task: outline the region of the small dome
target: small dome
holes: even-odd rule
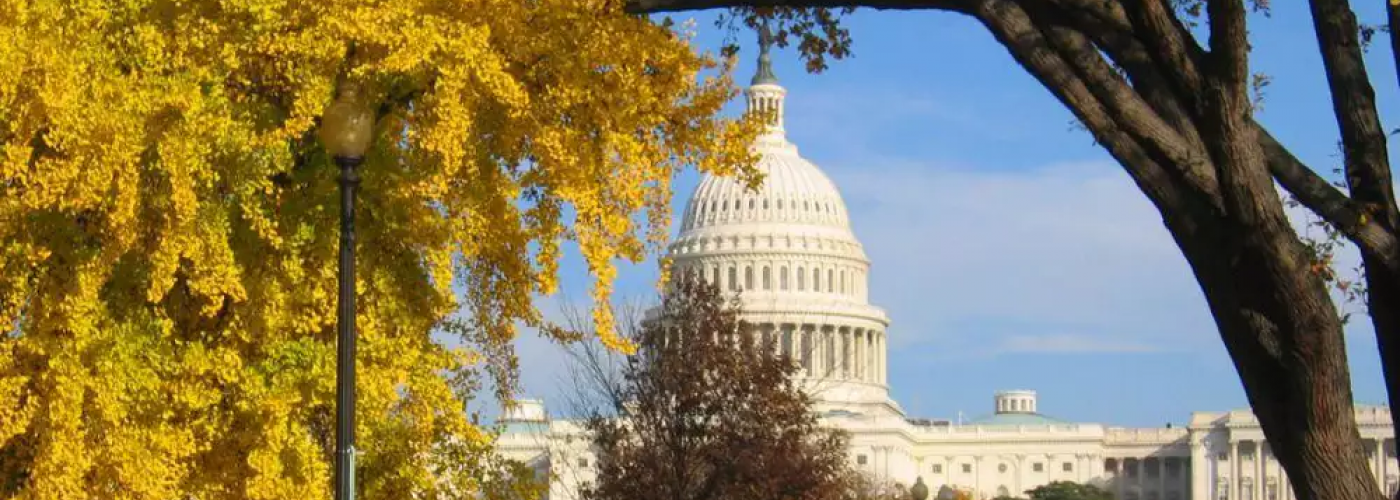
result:
[[[1040,414],[1028,413],[999,413],[977,418],[967,423],[967,425],[993,426],[1038,425],[1054,425],[1067,423],[1064,421]]]

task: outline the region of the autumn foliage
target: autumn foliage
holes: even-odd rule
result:
[[[617,416],[594,415],[587,423],[598,458],[597,481],[582,488],[585,500],[663,499],[668,500],[713,500],[733,498],[760,500],[842,500],[852,493],[846,435],[838,430],[822,428],[811,408],[811,400],[791,378],[797,368],[790,358],[777,354],[772,345],[764,345],[751,329],[739,320],[736,303],[726,301],[716,287],[687,273],[679,278],[636,334],[639,351],[623,369],[624,381],[618,392]]]
[[[638,260],[665,235],[672,175],[685,164],[723,173],[751,163],[747,147],[755,126],[715,116],[735,91],[715,59],[693,52],[684,35],[601,0],[538,2],[511,0],[228,0],[0,0],[0,220],[0,461],[0,496],[34,499],[316,499],[330,496],[337,222],[335,172],[314,133],[337,80],[356,82],[371,98],[377,137],[363,167],[358,222],[360,498],[438,498],[501,490],[488,479],[510,476],[487,458],[489,436],[462,412],[486,369],[506,388],[515,367],[508,345],[517,324],[540,325],[531,296],[554,291],[562,242],[574,241],[593,272],[595,298],[607,300],[617,258]],[[606,307],[593,316],[604,339],[619,348]],[[460,337],[452,349],[430,336],[435,329]]]

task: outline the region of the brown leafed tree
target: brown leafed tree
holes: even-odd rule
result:
[[[587,420],[597,458],[597,481],[582,488],[587,500],[711,500],[737,498],[756,500],[835,500],[845,497],[848,473],[846,434],[821,427],[811,408],[811,399],[790,379],[797,367],[786,357],[772,354],[739,318],[736,302],[726,301],[717,288],[687,273],[674,280],[658,307],[635,331],[633,340],[640,348],[625,366],[615,415],[595,414]]]
[[[1250,11],[1269,8],[1266,0],[868,0],[627,0],[630,11],[642,13],[729,8],[728,20],[754,26],[763,19],[776,24],[778,46],[795,37],[812,70],[823,69],[826,57],[845,57],[850,40],[838,17],[852,8],[931,9],[962,13],[983,24],[1023,67],[1068,108],[1119,163],[1158,210],[1199,283],[1255,414],[1300,499],[1357,499],[1382,497],[1367,465],[1354,418],[1341,318],[1329,295],[1330,271],[1290,225],[1278,186],[1361,249],[1369,314],[1376,333],[1393,408],[1400,395],[1400,222],[1387,153],[1387,137],[1379,122],[1373,89],[1363,61],[1357,19],[1346,0],[1309,0],[1344,152],[1344,184],[1338,188],[1298,159],[1254,119],[1247,21]],[[1397,30],[1390,30],[1393,47],[1400,43]]]

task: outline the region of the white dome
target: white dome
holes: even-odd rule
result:
[[[761,156],[755,168],[763,175],[762,185],[755,191],[751,191],[738,178],[706,175],[696,189],[686,208],[681,230],[687,231],[715,225],[746,225],[771,224],[828,226],[849,234],[850,230],[846,209],[838,189],[819,168],[797,154],[797,148],[789,144],[771,144],[757,146]]]
[[[753,146],[760,157],[755,167],[765,176],[758,190],[750,190],[736,178],[705,175],[692,195],[682,217],[680,233],[669,247],[673,273],[694,272],[729,293],[739,293],[743,318],[780,352],[792,356],[801,366],[799,376],[816,398],[819,411],[841,410],[862,413],[903,414],[889,397],[886,381],[885,331],[890,321],[882,310],[868,303],[867,280],[870,264],[850,225],[847,209],[836,186],[817,166],[798,155],[797,147],[786,140],[782,123],[784,91],[761,59],[759,76],[747,91],[749,110],[771,111],[777,116]]]

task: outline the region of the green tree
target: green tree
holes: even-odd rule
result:
[[[1113,500],[1112,494],[1094,485],[1077,483],[1068,481],[1055,481],[1026,491],[1029,500]]]
[[[1291,227],[1275,183],[1359,248],[1363,258],[1368,313],[1376,333],[1392,408],[1400,404],[1400,221],[1384,130],[1380,126],[1372,84],[1361,56],[1360,28],[1347,0],[1309,0],[1313,22],[1343,146],[1345,192],[1300,161],[1253,118],[1256,77],[1249,65],[1248,17],[1251,11],[1267,11],[1269,2],[1237,0],[1125,0],[1110,2],[1083,0],[627,0],[634,13],[730,7],[729,19],[753,26],[764,20],[775,22],[780,46],[793,36],[812,70],[825,68],[825,58],[848,56],[850,38],[839,22],[840,14],[856,7],[941,10],[966,15],[981,23],[1023,68],[1063,103],[1121,166],[1156,207],[1198,282],[1252,407],[1300,499],[1381,498],[1358,438],[1341,318],[1329,294],[1330,264]]]

